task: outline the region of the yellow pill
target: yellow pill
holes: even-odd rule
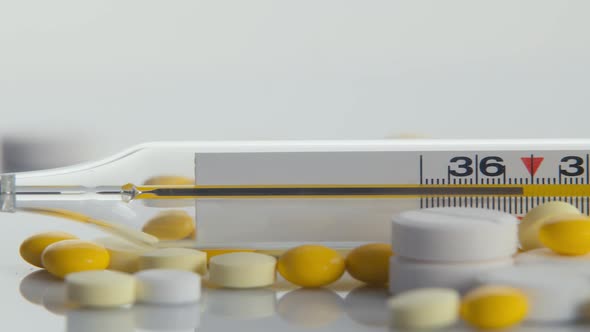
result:
[[[485,329],[497,329],[509,327],[518,324],[523,321],[528,312],[528,301],[526,296],[523,292],[516,288],[504,286],[496,286],[490,285],[480,287],[467,293],[462,300],[460,307],[460,316],[468,323],[476,328]]]
[[[541,227],[538,234],[539,240],[542,244],[556,253],[563,255],[583,255],[590,252],[590,218],[582,215],[562,215],[551,219],[544,223]]]
[[[360,246],[351,251],[346,258],[346,269],[353,278],[371,285],[383,285],[388,282],[389,266],[389,258],[393,254],[391,245],[383,243],[373,243]]]
[[[100,270],[108,268],[110,256],[107,250],[101,246],[88,241],[76,240],[64,240],[50,245],[43,251],[42,258],[42,262],[47,271],[59,278],[63,278],[70,273],[91,270]]]
[[[568,203],[560,201],[551,201],[535,207],[528,212],[520,222],[518,228],[518,235],[521,248],[525,251],[543,247],[543,245],[539,240],[538,234],[540,228],[545,222],[554,217],[566,214],[580,214],[579,210],[574,206]]]
[[[161,213],[146,223],[143,227],[142,231],[156,237],[161,240],[179,240],[190,236],[194,232],[196,231],[194,219],[189,214],[182,210],[174,210],[172,211],[166,211]]]
[[[164,176],[155,176],[150,178],[143,183],[146,185],[194,185],[194,179],[186,177],[180,176],[175,176],[171,175],[171,176],[166,175]]]
[[[345,268],[345,262],[342,256],[336,251],[330,248],[319,245],[303,245],[291,249],[282,254],[278,261],[278,271],[286,280],[294,284],[304,287],[319,287],[327,285],[339,279],[344,272]]]
[[[45,248],[50,245],[56,242],[72,239],[77,239],[77,237],[68,233],[62,232],[45,232],[38,234],[34,235],[24,240],[19,249],[21,257],[26,261],[31,264],[38,267],[43,267],[41,259],[42,254]]]

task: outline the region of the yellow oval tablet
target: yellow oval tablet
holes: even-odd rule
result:
[[[282,254],[278,261],[278,271],[285,279],[294,284],[304,287],[319,287],[327,285],[339,279],[344,272],[345,268],[345,262],[342,256],[336,250],[320,245],[303,245],[291,249]]]
[[[528,301],[526,296],[523,292],[516,288],[503,286],[483,286],[473,290],[466,294],[462,300],[460,307],[460,316],[468,323],[476,328],[485,329],[497,329],[509,327],[517,324],[523,321],[527,314],[528,310]]]
[[[558,201],[551,201],[538,206],[537,206],[529,211],[520,222],[518,228],[518,235],[521,248],[525,251],[543,247],[542,243],[539,240],[538,233],[541,226],[551,218],[562,215],[580,214],[579,210],[574,206],[566,202]]]
[[[88,241],[76,240],[64,240],[50,245],[43,251],[42,258],[43,265],[47,271],[57,277],[62,278],[70,273],[91,270],[99,270],[106,269],[109,264],[109,252],[103,247]]]
[[[542,225],[538,234],[540,242],[553,251],[562,255],[583,255],[590,252],[590,218],[582,215],[565,215],[552,218]]]
[[[360,246],[351,251],[346,258],[346,269],[353,278],[371,285],[383,285],[388,282],[389,266],[389,258],[393,254],[391,245],[383,243],[373,243]]]
[[[31,264],[38,267],[43,267],[41,259],[43,251],[47,246],[60,241],[72,239],[77,239],[77,237],[71,234],[63,232],[44,232],[31,236],[23,241],[19,249],[21,257],[26,261]]]
[[[156,237],[161,240],[179,240],[191,236],[192,233],[196,231],[195,227],[195,223],[192,217],[186,212],[182,210],[174,210],[172,211],[166,211],[161,213],[146,223],[143,227],[142,231]]]
[[[167,175],[161,176],[155,176],[148,179],[143,183],[146,185],[194,185],[194,179],[186,177],[181,176]]]

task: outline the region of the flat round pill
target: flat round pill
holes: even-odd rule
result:
[[[203,252],[198,250],[186,248],[164,248],[146,252],[141,255],[139,259],[139,266],[140,270],[151,269],[174,269],[191,271],[196,272],[202,275],[206,274],[207,270],[207,255]]]
[[[459,262],[488,260],[504,258],[512,256],[517,251],[517,219],[509,214],[492,210],[472,208],[430,208],[403,212],[393,217],[392,238],[393,251],[400,257],[419,260],[445,262]]]
[[[135,275],[137,279],[137,299],[139,302],[156,304],[178,304],[195,302],[199,300],[201,293],[201,277],[197,274],[189,271],[166,269],[154,269],[137,272]]]
[[[422,288],[401,293],[386,302],[391,314],[391,322],[394,327],[405,329],[432,329],[445,327],[454,324],[457,320],[460,301],[460,297],[458,292],[452,289],[440,288]]]
[[[535,207],[528,212],[521,220],[518,227],[518,236],[521,249],[528,250],[544,247],[540,241],[538,236],[540,227],[549,219],[559,215],[580,214],[579,210],[574,206],[568,203],[560,201],[551,201]]]
[[[189,237],[195,230],[195,221],[188,213],[182,210],[173,210],[171,211],[164,211],[148,221],[143,227],[141,231],[156,237],[160,240],[180,240]]]
[[[346,269],[353,278],[371,285],[382,285],[388,283],[389,265],[389,259],[393,253],[391,247],[391,245],[382,243],[372,243],[370,244],[362,245],[352,250],[346,257]]]
[[[550,219],[543,223],[539,229],[539,240],[542,244],[558,254],[565,255],[583,255],[590,252],[590,218],[579,214],[575,215],[559,215]]]
[[[391,257],[390,266],[390,276],[389,289],[392,294],[419,288],[449,288],[454,289],[462,293],[470,289],[476,285],[476,277],[486,272],[509,267],[513,265],[513,258],[507,258],[495,260],[477,262],[451,263],[425,262],[406,259],[399,257]]]
[[[478,283],[482,285],[490,284],[510,286],[522,290],[527,296],[530,307],[526,320],[541,323],[574,321],[580,318],[581,313],[587,304],[590,294],[590,283],[583,275],[575,273],[556,265],[538,264],[534,265],[518,266],[490,272],[477,277]]]
[[[302,245],[288,250],[279,258],[277,268],[282,277],[293,284],[304,287],[321,287],[332,283],[336,281],[341,277],[345,270],[345,261],[339,253],[333,249],[319,245]]]
[[[238,252],[215,256],[210,261],[209,281],[221,287],[236,288],[250,288],[270,286],[274,283],[276,275],[276,258],[265,254],[245,252]]]
[[[528,310],[528,302],[527,297],[522,291],[517,288],[505,286],[482,286],[471,291],[462,299],[460,309],[460,315],[465,321],[476,328],[485,329],[501,329],[516,325],[523,321],[527,314]]]
[[[64,240],[50,245],[43,251],[42,258],[42,263],[46,270],[55,276],[61,278],[65,277],[68,273],[79,272],[89,270],[102,270],[107,268],[109,264],[109,252],[103,247],[88,241],[76,240]]]
[[[110,258],[108,269],[130,273],[138,272],[139,268],[139,257],[144,253],[153,250],[153,247],[145,245],[140,245],[118,237],[104,237],[93,240],[94,242],[102,246],[109,252]]]
[[[77,237],[71,234],[63,232],[44,232],[29,237],[23,241],[19,249],[21,257],[30,264],[38,267],[43,268],[41,257],[45,248],[51,244],[64,240],[77,239]]]
[[[131,304],[135,301],[136,287],[136,282],[133,276],[125,273],[106,270],[99,270],[95,271],[87,271],[72,273],[65,277],[67,299],[83,307],[110,307],[121,306]]]

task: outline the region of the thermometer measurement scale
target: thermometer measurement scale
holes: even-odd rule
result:
[[[45,202],[79,201],[81,207],[103,202],[113,202],[141,212],[134,217],[144,221],[159,211],[160,205],[148,202],[184,201],[191,206],[198,225],[200,241],[216,243],[221,240],[236,243],[244,239],[267,242],[269,237],[277,241],[375,241],[387,238],[390,216],[403,210],[442,206],[493,208],[521,216],[535,206],[551,200],[567,201],[588,215],[590,191],[588,176],[590,140],[473,141],[399,140],[390,141],[198,143],[190,142],[145,145],[103,161],[70,168],[2,176],[1,196],[5,212],[9,206],[29,208],[44,207]],[[141,185],[147,179],[159,175],[190,176],[195,179],[193,186],[167,185]],[[118,220],[120,213],[110,219],[101,215],[102,220]],[[122,186],[105,185],[114,183],[130,183]],[[182,171],[167,171],[173,166]]]

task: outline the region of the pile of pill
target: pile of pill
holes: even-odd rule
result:
[[[51,232],[35,235],[25,240],[20,248],[21,256],[32,265],[43,268],[56,277],[65,279],[68,299],[82,306],[101,307],[128,305],[137,302],[167,304],[194,302],[200,298],[201,278],[208,279],[207,285],[232,289],[268,287],[275,283],[277,273],[287,281],[304,288],[317,288],[336,282],[346,272],[355,279],[374,287],[388,287],[392,297],[387,302],[393,326],[408,329],[424,329],[450,326],[460,319],[479,329],[506,328],[523,322],[568,322],[589,319],[587,310],[590,298],[590,219],[568,203],[555,201],[532,208],[521,221],[508,213],[476,208],[436,208],[405,211],[393,217],[391,244],[371,243],[353,249],[345,256],[336,250],[322,245],[305,244],[289,249],[277,255],[269,255],[253,249],[220,249],[200,250],[185,248],[161,248],[133,243],[114,237],[85,241],[63,232]],[[185,239],[196,232],[192,219],[180,211],[167,215],[159,215],[143,227],[145,231],[163,240]],[[177,232],[166,226],[165,218],[172,218]]]

